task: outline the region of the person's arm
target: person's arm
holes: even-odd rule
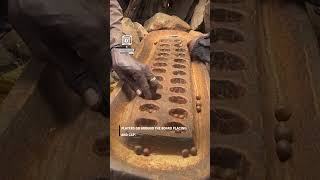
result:
[[[122,31],[122,27],[121,20],[123,19],[123,15],[121,7],[117,0],[111,0],[110,3],[110,48],[114,47],[116,45],[121,44],[121,38],[123,34]]]
[[[111,0],[110,3],[110,44],[112,59],[112,66],[113,68],[125,84],[128,84],[131,89],[135,91],[137,95],[142,96],[147,99],[151,99],[153,94],[151,89],[156,89],[158,83],[154,75],[152,74],[147,66],[137,61],[130,55],[125,53],[121,53],[119,48],[115,47],[117,45],[121,45],[122,37],[123,34],[121,20],[123,19],[123,15],[122,10],[117,0]]]

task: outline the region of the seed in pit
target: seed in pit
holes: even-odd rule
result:
[[[286,106],[281,106],[277,108],[275,112],[275,116],[278,121],[288,121],[290,118],[292,114],[292,111],[290,107],[288,106],[284,107]]]
[[[185,158],[189,156],[189,150],[187,149],[183,149],[182,152],[182,156]]]
[[[148,109],[148,112],[151,113],[154,111],[152,109]]]
[[[179,115],[179,116],[180,119],[184,119],[185,116],[183,115]]]
[[[135,145],[134,150],[137,155],[141,155],[143,153],[143,149],[142,146],[138,146],[140,145],[136,146]]]
[[[149,148],[144,148],[143,151],[143,155],[145,156],[149,156],[150,155],[150,151]]]
[[[196,102],[196,106],[201,106],[201,103],[198,99]]]
[[[178,114],[174,114],[174,117],[177,118],[180,116]]]
[[[192,147],[190,150],[190,154],[194,156],[198,155],[197,154],[197,148],[196,147]]]
[[[196,106],[196,109],[198,113],[201,112],[201,106]]]
[[[199,100],[201,99],[201,96],[196,96],[196,99]]]
[[[291,158],[292,154],[292,149],[291,145],[288,141],[284,140],[282,140],[277,143],[276,150],[279,160],[282,162],[286,161]]]

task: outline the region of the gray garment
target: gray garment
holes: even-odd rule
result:
[[[85,90],[91,87],[101,92],[108,88],[108,73],[111,62],[106,53],[109,48],[108,32],[106,26],[108,22],[107,15],[107,5],[104,0],[9,0],[9,20],[13,26],[25,41],[35,57],[40,60],[48,61],[58,67],[64,75],[66,81],[78,94],[82,94]]]
[[[123,18],[123,13],[121,7],[118,2],[117,0],[110,0],[110,47],[114,47],[113,46],[121,43],[121,38],[123,34],[122,31],[122,26],[121,21]]]

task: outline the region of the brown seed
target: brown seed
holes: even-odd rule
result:
[[[150,155],[150,151],[149,148],[144,148],[143,151],[143,155],[145,156],[149,156]]]
[[[201,100],[201,96],[197,95],[199,96],[196,96],[197,101],[198,100]]]
[[[197,106],[201,106],[201,102],[198,100],[197,99],[196,104]]]
[[[152,109],[148,109],[148,112],[151,113],[154,111]]]
[[[182,156],[185,158],[189,156],[189,150],[187,149],[183,149],[182,152]]]
[[[197,154],[197,148],[196,147],[192,147],[190,150],[190,154],[194,156],[198,155]]]
[[[284,140],[282,140],[277,143],[276,150],[279,160],[282,162],[286,161],[291,158],[292,154],[292,149],[291,145],[288,141]]]
[[[178,118],[180,116],[178,114],[174,114],[174,117]]]
[[[293,134],[290,128],[286,126],[284,122],[279,122],[277,126],[275,128],[274,135],[276,142],[279,142],[281,140],[285,140],[289,142],[290,143],[292,143],[293,139]]]
[[[288,121],[290,118],[292,114],[292,111],[290,107],[289,106],[283,107],[285,106],[281,106],[277,108],[275,112],[275,116],[278,121]]]
[[[179,115],[179,116],[180,119],[184,119],[185,116],[183,115]]]
[[[196,109],[198,113],[201,112],[201,106],[196,106]]]
[[[136,146],[135,145],[134,150],[137,155],[141,155],[143,153],[143,149],[142,146]]]

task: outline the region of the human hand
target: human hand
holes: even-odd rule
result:
[[[134,59],[131,55],[123,53],[120,52],[120,49],[115,48],[111,50],[112,56],[112,58],[113,68],[120,78],[122,80],[130,86],[132,90],[134,90],[138,96],[141,96],[146,99],[152,99],[159,84],[155,76],[154,76],[146,65],[141,63]]]
[[[192,60],[196,60],[208,63],[210,62],[210,32],[209,34],[205,34],[197,37],[192,40],[188,43],[188,47]]]

